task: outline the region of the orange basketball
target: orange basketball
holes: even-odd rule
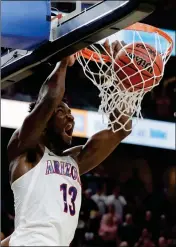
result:
[[[114,69],[118,77],[122,82],[126,89],[129,89],[129,91],[136,91],[144,88],[145,91],[150,91],[153,85],[158,83],[162,77],[163,71],[163,63],[162,56],[157,52],[155,48],[147,44],[139,43],[135,43],[133,44],[127,45],[121,49],[117,55],[115,60],[116,64],[115,63]]]

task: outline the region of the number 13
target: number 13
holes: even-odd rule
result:
[[[68,205],[67,200],[67,184],[64,184],[64,183],[60,185],[60,191],[63,191],[64,208],[64,210],[65,213],[69,212],[68,211],[68,207],[69,209],[70,215],[73,216],[75,215],[75,202],[77,194],[77,190],[76,188],[72,186],[68,189],[68,193],[71,197],[71,204],[73,205]]]

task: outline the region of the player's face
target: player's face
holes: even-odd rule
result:
[[[61,103],[56,109],[54,114],[52,118],[52,125],[49,127],[53,128],[54,133],[56,134],[56,138],[61,138],[65,143],[70,144],[71,144],[72,139],[72,135],[74,127],[74,123],[75,125],[73,114],[72,116],[71,111],[67,104],[63,102],[61,102]]]

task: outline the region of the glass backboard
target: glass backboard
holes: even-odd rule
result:
[[[104,1],[71,1],[63,2],[63,5],[58,6],[56,1],[50,3],[51,16],[46,18],[48,22],[53,17],[60,13],[63,13],[63,17],[55,27],[55,36],[49,41],[50,35],[48,35],[48,42],[46,42],[42,45],[34,50],[27,53],[23,56],[16,56],[15,60],[10,53],[5,55],[7,60],[11,61],[3,66],[1,72],[1,88],[6,87],[7,85],[15,83],[27,77],[32,74],[37,70],[38,66],[42,66],[42,64],[47,62],[54,63],[64,57],[72,54],[102,39],[115,33],[132,24],[141,20],[153,12],[159,0],[150,0],[146,2],[145,0],[122,0],[111,1],[108,0]],[[49,0],[43,0],[48,4]],[[63,7],[65,3],[67,3],[67,7]],[[3,63],[3,57],[1,57],[2,65]],[[73,4],[68,7],[71,2]],[[11,1],[15,4],[16,1]]]

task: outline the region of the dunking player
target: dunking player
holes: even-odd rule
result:
[[[62,60],[60,64],[57,64],[55,69],[43,84],[39,93],[38,101],[30,106],[30,113],[24,121],[20,129],[15,132],[11,138],[8,147],[8,155],[10,163],[10,170],[11,186],[14,194],[15,206],[15,232],[2,242],[2,246],[69,246],[74,236],[74,233],[77,225],[81,201],[81,187],[79,174],[82,174],[92,169],[101,163],[117,146],[129,133],[122,130],[115,133],[110,129],[106,129],[92,136],[84,146],[74,147],[64,152],[66,144],[71,144],[74,125],[74,119],[67,104],[62,101],[65,90],[65,79],[67,66],[72,66],[74,62],[74,56],[70,56]],[[118,51],[118,45],[116,44],[113,49]],[[125,116],[120,121],[126,121]]]

